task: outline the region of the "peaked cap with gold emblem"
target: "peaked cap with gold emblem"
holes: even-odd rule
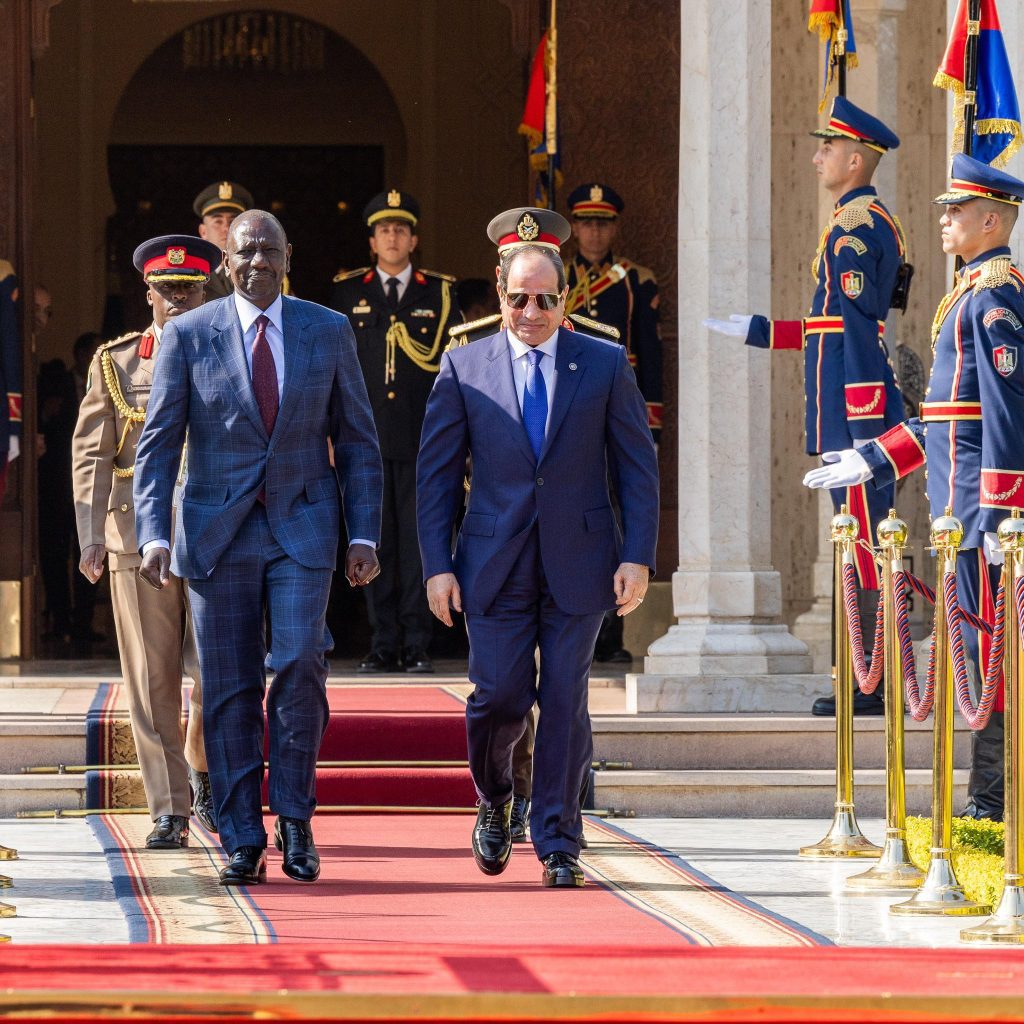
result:
[[[133,264],[147,283],[163,281],[207,281],[222,259],[221,250],[210,242],[195,236],[183,235],[168,235],[154,238],[140,244],[133,253]]]
[[[510,249],[527,244],[539,245],[559,251],[562,244],[569,238],[571,231],[568,221],[560,214],[552,210],[536,208],[515,208],[504,212],[493,218],[486,229],[490,240],[497,245],[499,256]]]
[[[224,212],[239,214],[253,208],[254,201],[250,192],[239,184],[229,181],[219,181],[211,184],[201,191],[194,201],[193,210],[198,217]]]
[[[616,219],[624,207],[624,202],[617,192],[608,185],[594,182],[581,185],[570,193],[567,200],[571,216],[575,219]]]
[[[420,205],[411,194],[395,189],[391,189],[377,195],[371,199],[364,209],[364,217],[367,227],[372,230],[377,223],[384,220],[403,220],[415,228],[420,216]]]

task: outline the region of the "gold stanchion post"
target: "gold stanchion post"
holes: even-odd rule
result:
[[[1005,601],[1005,646],[1003,660],[1005,713],[1005,738],[1004,745],[1006,797],[1004,809],[1005,837],[1005,865],[1004,888],[999,904],[991,917],[980,925],[961,931],[962,941],[1001,944],[1024,944],[1024,789],[1024,781],[1021,777],[1021,757],[1024,752],[1024,662],[1021,649],[1020,623],[1015,600],[1016,583],[1024,574],[1024,522],[1018,509],[1014,509],[1011,517],[1001,523],[998,532],[999,541],[1005,554],[1003,574]]]
[[[937,575],[935,602],[935,688],[933,744],[932,829],[931,861],[923,884],[910,899],[890,906],[890,912],[897,915],[965,916],[988,914],[992,908],[968,899],[955,876],[951,860],[952,803],[953,795],[953,673],[946,616],[946,603],[944,589],[945,575],[956,570],[957,552],[963,541],[964,531],[962,523],[952,515],[952,509],[947,506],[944,515],[935,519],[931,527],[931,542],[936,551]]]
[[[0,861],[13,860],[18,859],[18,853],[16,849],[10,848],[0,845]]]
[[[902,568],[903,551],[907,540],[907,526],[891,509],[888,518],[878,524],[878,537],[884,556],[882,579],[882,608],[884,619],[884,677],[886,756],[886,836],[880,861],[868,870],[847,879],[846,885],[848,889],[875,892],[879,890],[898,890],[919,887],[924,875],[910,860],[906,846],[905,746],[904,723],[904,681],[896,617],[894,573]]]
[[[852,656],[843,591],[842,564],[854,561],[853,547],[858,538],[859,528],[857,519],[849,514],[847,506],[843,505],[839,514],[831,519],[831,534],[834,546],[834,645],[836,653],[835,697],[836,709],[836,797],[833,821],[828,833],[820,842],[800,849],[799,856],[810,858],[878,857],[882,851],[861,833],[855,814],[853,775],[853,675]]]

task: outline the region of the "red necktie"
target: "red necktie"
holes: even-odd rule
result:
[[[252,350],[252,380],[255,397],[268,436],[272,434],[279,406],[278,380],[274,359],[266,335],[266,329],[270,321],[266,315],[260,315],[256,320],[257,329]]]

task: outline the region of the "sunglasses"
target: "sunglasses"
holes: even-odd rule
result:
[[[549,311],[556,308],[560,300],[560,295],[552,293],[539,293],[534,295],[516,292],[505,294],[505,300],[512,309],[521,310],[526,308],[530,299],[534,299],[539,309]]]

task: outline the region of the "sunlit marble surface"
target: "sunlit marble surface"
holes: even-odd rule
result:
[[[909,897],[896,895],[873,896],[849,895],[844,888],[845,879],[868,868],[874,861],[801,861],[796,852],[800,846],[816,843],[827,833],[830,821],[809,819],[684,819],[652,818],[614,820],[615,824],[674,853],[726,887],[840,945],[857,946],[888,945],[918,947],[960,946],[959,931],[985,918],[953,918],[947,919],[898,917],[889,913],[890,904]],[[871,841],[880,844],[884,837],[884,822],[877,819],[861,820],[861,829]]]
[[[0,889],[0,902],[15,905],[17,917],[0,920],[0,932],[20,944],[125,943],[128,939],[128,927],[115,897],[107,862],[91,829],[85,819],[37,820],[0,819],[0,843],[18,850],[19,860],[0,861],[0,873],[13,879],[13,887]]]

